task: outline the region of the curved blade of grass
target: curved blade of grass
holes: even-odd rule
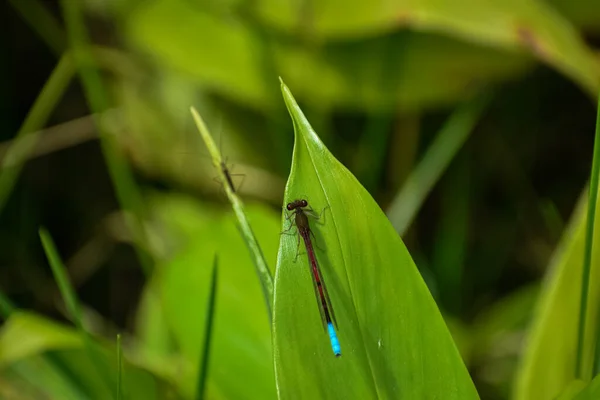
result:
[[[55,279],[58,285],[68,311],[74,323],[79,330],[83,333],[84,329],[81,320],[81,312],[75,292],[69,281],[68,275],[55,247],[54,243],[48,231],[44,228],[39,228],[39,234],[45,253],[47,257]]]
[[[533,323],[529,333],[529,338],[514,388],[514,397],[518,400],[526,400],[531,398],[550,399],[561,393],[569,383],[581,376],[587,382],[593,375],[595,353],[594,348],[598,339],[598,323],[595,319],[600,311],[600,270],[597,263],[591,265],[590,260],[597,260],[600,254],[600,239],[598,235],[592,235],[585,213],[586,207],[592,224],[593,216],[598,210],[599,204],[590,193],[587,203],[585,191],[572,216],[568,227],[563,234],[560,244],[553,255],[545,285],[545,289],[538,303]],[[597,191],[598,177],[592,172],[591,190]],[[598,168],[596,156],[598,141],[596,136],[594,160],[594,168]],[[589,321],[595,322],[582,325],[582,314]],[[595,133],[598,137],[598,123]]]
[[[596,206],[598,195],[600,172],[600,96],[597,106],[597,115],[594,146],[593,153],[593,161],[591,175],[586,223],[586,231],[585,246],[582,272],[580,306],[577,351],[576,370],[575,374],[578,379],[586,379],[591,377],[591,371],[583,371],[583,356],[587,318],[587,313],[589,298],[592,255],[592,249],[594,234],[595,218]]]
[[[90,359],[100,376],[103,376],[106,384],[111,388],[111,381],[107,367],[98,356],[93,346],[92,341],[88,333],[83,326],[80,306],[75,291],[70,283],[66,269],[61,259],[50,235],[45,228],[39,228],[39,234],[44,250],[49,262],[54,276],[68,311],[81,336]]]
[[[444,173],[455,156],[469,137],[491,98],[489,94],[477,97],[458,108],[450,117],[444,125],[420,162],[410,175],[400,191],[392,202],[387,212],[389,218],[397,232],[402,236],[406,231],[416,216],[421,206],[435,184]]]
[[[260,281],[268,311],[270,321],[272,317],[273,279],[261,249],[246,216],[243,204],[241,200],[228,184],[223,185],[226,194],[231,204],[239,224],[240,230],[245,242],[248,247]],[[201,117],[194,107],[191,107],[191,112],[200,133],[211,155],[212,160],[221,182],[227,182],[227,178],[221,166],[223,162],[221,155],[206,125]]]
[[[550,263],[548,275],[544,283],[544,289],[537,304],[533,320],[526,339],[526,350],[522,358],[520,367],[516,375],[517,379],[514,389],[513,397],[517,400],[542,399],[553,399],[565,389],[567,385],[575,379],[576,359],[581,283],[585,242],[585,222],[586,194],[584,193],[575,210]],[[594,318],[599,309],[598,304],[600,297],[600,269],[593,267],[591,273],[589,297],[590,301],[587,313],[588,318]],[[595,336],[592,325],[587,324],[585,337],[584,370],[591,370],[593,356],[592,341]],[[599,256],[600,239],[597,234],[594,238],[593,259]]]
[[[215,255],[212,272],[211,283],[207,308],[203,352],[199,368],[199,373],[197,383],[196,399],[201,400],[205,398],[205,391],[209,361],[211,343],[213,320],[214,320],[215,304],[216,293],[218,273],[218,257]]]
[[[292,168],[285,194],[286,202],[303,197],[318,212],[328,206],[323,215],[324,225],[312,224],[317,245],[326,249],[316,251],[337,319],[342,356],[335,358],[321,323],[305,254],[296,259],[297,239],[288,235],[281,236],[276,275],[273,330],[277,385],[280,398],[385,398],[408,399],[432,398],[455,399],[476,399],[478,395],[436,305],[404,245],[380,208],[349,171],[332,156],[314,132],[286,86],[282,82],[282,93],[295,127],[295,143]]]
[[[57,20],[42,3],[36,0],[9,0],[12,6],[23,18],[29,25],[55,54],[61,54],[64,50],[66,46],[65,34]]]
[[[7,152],[1,163],[2,169],[0,172],[0,213],[4,207],[20,173],[23,163],[27,158],[35,146],[37,136],[35,132],[44,126],[50,114],[58,102],[62,97],[73,77],[75,71],[73,61],[69,54],[63,55],[39,94],[17,134],[14,143]]]
[[[126,220],[136,243],[134,247],[141,265],[145,273],[150,274],[152,267],[152,261],[145,251],[148,242],[142,222],[143,208],[142,197],[136,185],[131,171],[123,156],[119,153],[117,143],[106,127],[106,123],[99,116],[108,109],[110,104],[92,54],[83,16],[83,3],[78,1],[62,0],[61,6],[72,53],[89,106],[94,115],[94,121],[100,134],[100,142],[109,173],[114,186],[118,200],[122,208],[130,213],[132,217]]]
[[[117,391],[116,396],[117,400],[121,400],[122,396],[122,351],[121,334],[117,334],[117,387]]]

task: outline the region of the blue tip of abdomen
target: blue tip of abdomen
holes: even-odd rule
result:
[[[336,357],[342,356],[341,355],[341,349],[339,341],[334,327],[332,323],[328,321],[327,328],[332,348],[333,351]]]

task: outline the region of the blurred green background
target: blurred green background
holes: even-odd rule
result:
[[[0,155],[6,180],[0,179],[0,289],[14,305],[63,322],[69,319],[38,237],[38,227],[45,226],[52,235],[83,306],[83,319],[91,331],[112,341],[119,331],[138,364],[190,395],[193,378],[198,368],[186,366],[201,350],[193,339],[203,333],[212,258],[217,251],[225,269],[219,287],[224,298],[217,302],[215,356],[210,365],[217,379],[208,385],[215,398],[261,398],[275,395],[268,321],[248,251],[238,233],[206,149],[201,142],[188,109],[194,105],[202,114],[230,165],[247,207],[267,261],[274,271],[284,186],[292,157],[293,128],[281,97],[278,76],[284,79],[327,147],[360,180],[398,229],[445,318],[482,399],[509,399],[525,346],[524,340],[548,265],[588,180],[592,157],[597,93],[600,88],[600,2],[590,0],[434,1],[411,2],[227,0],[81,0],[69,12],[53,1],[15,0],[0,4],[0,25],[4,29],[0,81]],[[48,320],[39,321],[28,314],[31,332],[5,325],[0,349],[29,333],[44,343],[14,358],[52,350],[70,369],[69,346],[41,338]],[[19,133],[37,132],[36,141],[22,152],[25,163],[12,182],[6,173],[15,170],[9,155]],[[28,385],[14,373],[0,374],[0,398],[41,398],[22,390]],[[66,50],[71,47],[88,50],[91,59],[80,76]],[[226,385],[233,368],[256,386]],[[139,233],[126,224],[132,213],[143,216]],[[164,297],[161,310],[151,292],[154,285]],[[38,98],[38,113],[27,115]],[[189,263],[204,267],[189,273]],[[129,169],[136,185],[128,186]],[[168,356],[178,360],[165,366]]]

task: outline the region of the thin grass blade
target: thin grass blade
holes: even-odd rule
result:
[[[61,259],[50,235],[45,228],[40,228],[39,235],[47,258],[69,314],[78,331],[83,339],[85,347],[89,357],[89,361],[93,364],[97,371],[104,379],[105,384],[109,387],[114,387],[111,383],[112,380],[108,373],[108,367],[103,360],[96,353],[91,337],[85,329],[82,320],[81,308],[75,292],[69,280],[67,271]]]
[[[218,271],[218,257],[215,255],[212,272],[211,281],[211,285],[209,295],[209,300],[207,305],[207,309],[203,350],[202,357],[200,361],[197,384],[196,399],[201,400],[205,398],[205,391],[208,373],[208,368],[209,364],[211,343],[215,310],[215,302],[217,293]]]
[[[459,108],[452,114],[439,133],[400,191],[392,202],[387,212],[389,218],[397,232],[402,236],[406,231],[416,216],[426,198],[446,170],[453,159],[469,137],[491,99],[488,93],[473,99]]]
[[[226,194],[231,204],[239,225],[240,231],[249,250],[256,269],[256,272],[261,284],[262,289],[269,315],[269,319],[272,319],[273,279],[262,251],[251,227],[245,212],[243,203],[238,195],[232,189],[230,185],[224,184],[223,186]],[[199,132],[209,151],[221,182],[227,182],[227,178],[221,167],[223,161],[220,153],[204,121],[196,110],[192,106],[191,111]]]

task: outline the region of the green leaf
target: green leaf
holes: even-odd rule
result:
[[[597,261],[600,238],[595,232],[597,225],[595,216],[598,209],[598,195],[600,175],[600,101],[598,107],[589,194],[587,201],[587,215],[583,215],[583,199],[579,204],[569,227],[553,259],[553,271],[537,312],[538,316],[533,327],[529,346],[524,358],[522,370],[516,388],[518,398],[552,398],[562,391],[567,384],[575,379],[588,380],[597,374],[598,361],[598,316],[600,293],[600,269]]]
[[[596,0],[548,0],[548,3],[579,28],[583,29],[588,33],[600,33],[600,8]]]
[[[588,385],[575,396],[573,400],[594,400],[600,398],[600,376],[596,376],[589,385]]]
[[[215,253],[219,258],[219,288],[215,302],[216,306],[206,389],[207,398],[267,399],[276,397],[268,314],[261,291],[261,286],[245,244],[240,235],[233,216],[209,205],[195,202],[188,198],[172,196],[154,197],[152,207],[156,215],[157,232],[172,250],[155,278],[162,304],[147,304],[161,311],[166,322],[164,329],[170,329],[177,345],[185,361],[178,376],[179,384],[186,396],[191,398],[196,390],[200,355],[203,351],[207,307],[211,285],[211,270]],[[255,205],[246,207],[246,212],[265,255],[273,266],[276,252],[279,228],[277,219],[272,211]],[[155,336],[160,337],[155,330],[156,324],[146,325],[152,327]],[[146,309],[147,315],[152,316],[150,309]]]
[[[299,255],[296,261],[297,238],[282,234],[278,258],[275,286],[274,319],[273,327],[276,373],[280,398],[379,398],[415,399],[426,398],[462,399],[478,398],[477,393],[436,305],[403,243],[377,204],[346,168],[333,157],[318,138],[296,103],[288,88],[282,84],[283,95],[293,121],[296,136],[292,168],[285,192],[285,200],[306,199],[315,211],[320,212],[326,207],[321,218],[324,224],[312,223],[316,243],[325,250],[316,250],[337,320],[342,357],[334,358],[327,334],[323,330],[313,291],[306,255]]]
[[[197,390],[195,396],[196,400],[201,400],[205,398],[206,377],[207,377],[208,364],[210,359],[210,354],[212,334],[212,329],[215,313],[215,298],[217,293],[218,271],[218,257],[215,255],[213,266],[211,280],[211,285],[209,293],[206,315],[205,330],[203,352],[200,359],[199,372],[197,382]]]
[[[104,399],[113,398],[115,388],[108,388],[103,377],[89,358],[89,348],[76,330],[31,313],[14,312],[0,331],[0,366],[18,374],[35,387],[52,398],[63,399]],[[123,392],[125,398],[136,398],[153,399],[164,398],[161,394],[172,390],[146,371],[124,361],[122,373],[125,384]],[[118,372],[118,363],[115,348],[105,343],[92,343],[96,360],[111,367],[115,377]]]
[[[69,279],[67,271],[54,244],[51,236],[45,228],[39,228],[39,234],[45,253],[62,296],[69,314],[72,320],[76,326],[83,340],[84,346],[87,351],[90,360],[96,369],[97,373],[103,376],[108,389],[112,382],[112,378],[108,372],[108,367],[98,354],[87,331],[83,325],[80,305],[75,291]]]
[[[388,216],[398,233],[402,236],[406,231],[416,216],[425,199],[447,169],[450,163],[469,137],[491,99],[490,94],[483,96],[478,96],[460,107],[450,116],[419,163],[409,176],[403,186],[392,202],[387,212]]]
[[[595,400],[600,398],[600,376],[596,376],[588,385],[583,381],[578,379],[573,381],[568,384],[566,388],[555,400]]]
[[[567,385],[565,389],[555,400],[572,400],[586,387],[586,383],[581,380],[574,380]]]
[[[0,174],[0,212],[2,211],[17,181],[24,163],[34,148],[40,135],[34,132],[42,128],[46,123],[54,108],[60,100],[67,89],[74,75],[74,64],[70,54],[64,54],[57,64],[28,113],[15,138],[13,143],[2,160]]]
[[[312,3],[304,13],[294,8],[296,3],[270,0],[258,1],[258,12],[267,23],[298,34],[298,26],[310,26],[309,34],[321,40],[345,40],[378,35],[405,27],[424,32],[442,32],[447,35],[488,46],[514,51],[527,50],[541,61],[549,64],[576,82],[589,93],[596,94],[600,83],[599,68],[592,52],[569,22],[544,2],[535,0],[512,0],[488,2],[477,0],[464,0],[457,3],[435,0],[371,3],[358,0],[343,1],[339,0],[325,0]],[[312,19],[308,23],[303,20],[308,16]]]
[[[263,110],[272,108],[279,100],[272,95],[275,83],[258,51],[267,45],[272,63],[268,69],[277,71],[297,88],[296,95],[299,99],[310,99],[312,108],[326,108],[340,106],[362,110],[381,111],[385,109],[396,112],[400,107],[405,111],[451,103],[471,96],[479,85],[508,78],[521,73],[533,65],[532,58],[524,52],[506,51],[465,42],[464,35],[442,35],[437,28],[423,34],[407,31],[395,31],[387,37],[365,35],[358,40],[324,42],[318,47],[288,40],[287,36],[269,35],[267,44],[261,41],[260,35],[241,19],[226,20],[182,0],[158,0],[141,4],[127,21],[127,33],[132,43],[140,49],[153,55],[164,69],[183,72],[203,87],[216,91],[226,97],[255,109]]]
[[[571,220],[551,261],[548,274],[545,279],[544,288],[536,307],[535,317],[525,342],[525,350],[514,390],[514,396],[516,400],[541,399],[552,399],[561,393],[569,383],[575,379],[577,336],[585,236],[585,210],[587,206],[584,193],[572,216]],[[590,282],[589,303],[587,318],[591,321],[596,320],[600,295],[600,271],[596,261],[592,266]],[[588,324],[585,332],[584,363],[583,371],[592,371],[594,352],[592,344],[595,339],[593,324]],[[600,235],[596,234],[594,238],[592,260],[597,260],[600,255]]]
[[[51,350],[75,348],[81,348],[83,345],[82,337],[74,330],[65,326],[50,322],[46,319],[33,314],[24,313],[15,311],[6,323],[3,328],[0,335],[0,366],[5,366],[22,359]]]
[[[600,96],[597,105],[597,114],[593,153],[593,160],[590,181],[586,226],[585,247],[582,272],[582,287],[580,299],[580,307],[577,350],[576,378],[583,379],[596,375],[597,371],[598,359],[592,369],[584,370],[584,359],[583,352],[586,348],[585,341],[586,326],[588,325],[587,310],[590,299],[589,292],[591,288],[590,279],[591,275],[594,234],[596,223],[596,208],[600,183]],[[595,349],[596,355],[600,354],[596,345],[591,347]],[[594,342],[598,342],[597,332]]]
[[[123,365],[122,358],[122,351],[121,334],[117,334],[117,370],[118,368],[117,377],[117,385],[116,396],[117,400],[122,400],[122,369]]]

